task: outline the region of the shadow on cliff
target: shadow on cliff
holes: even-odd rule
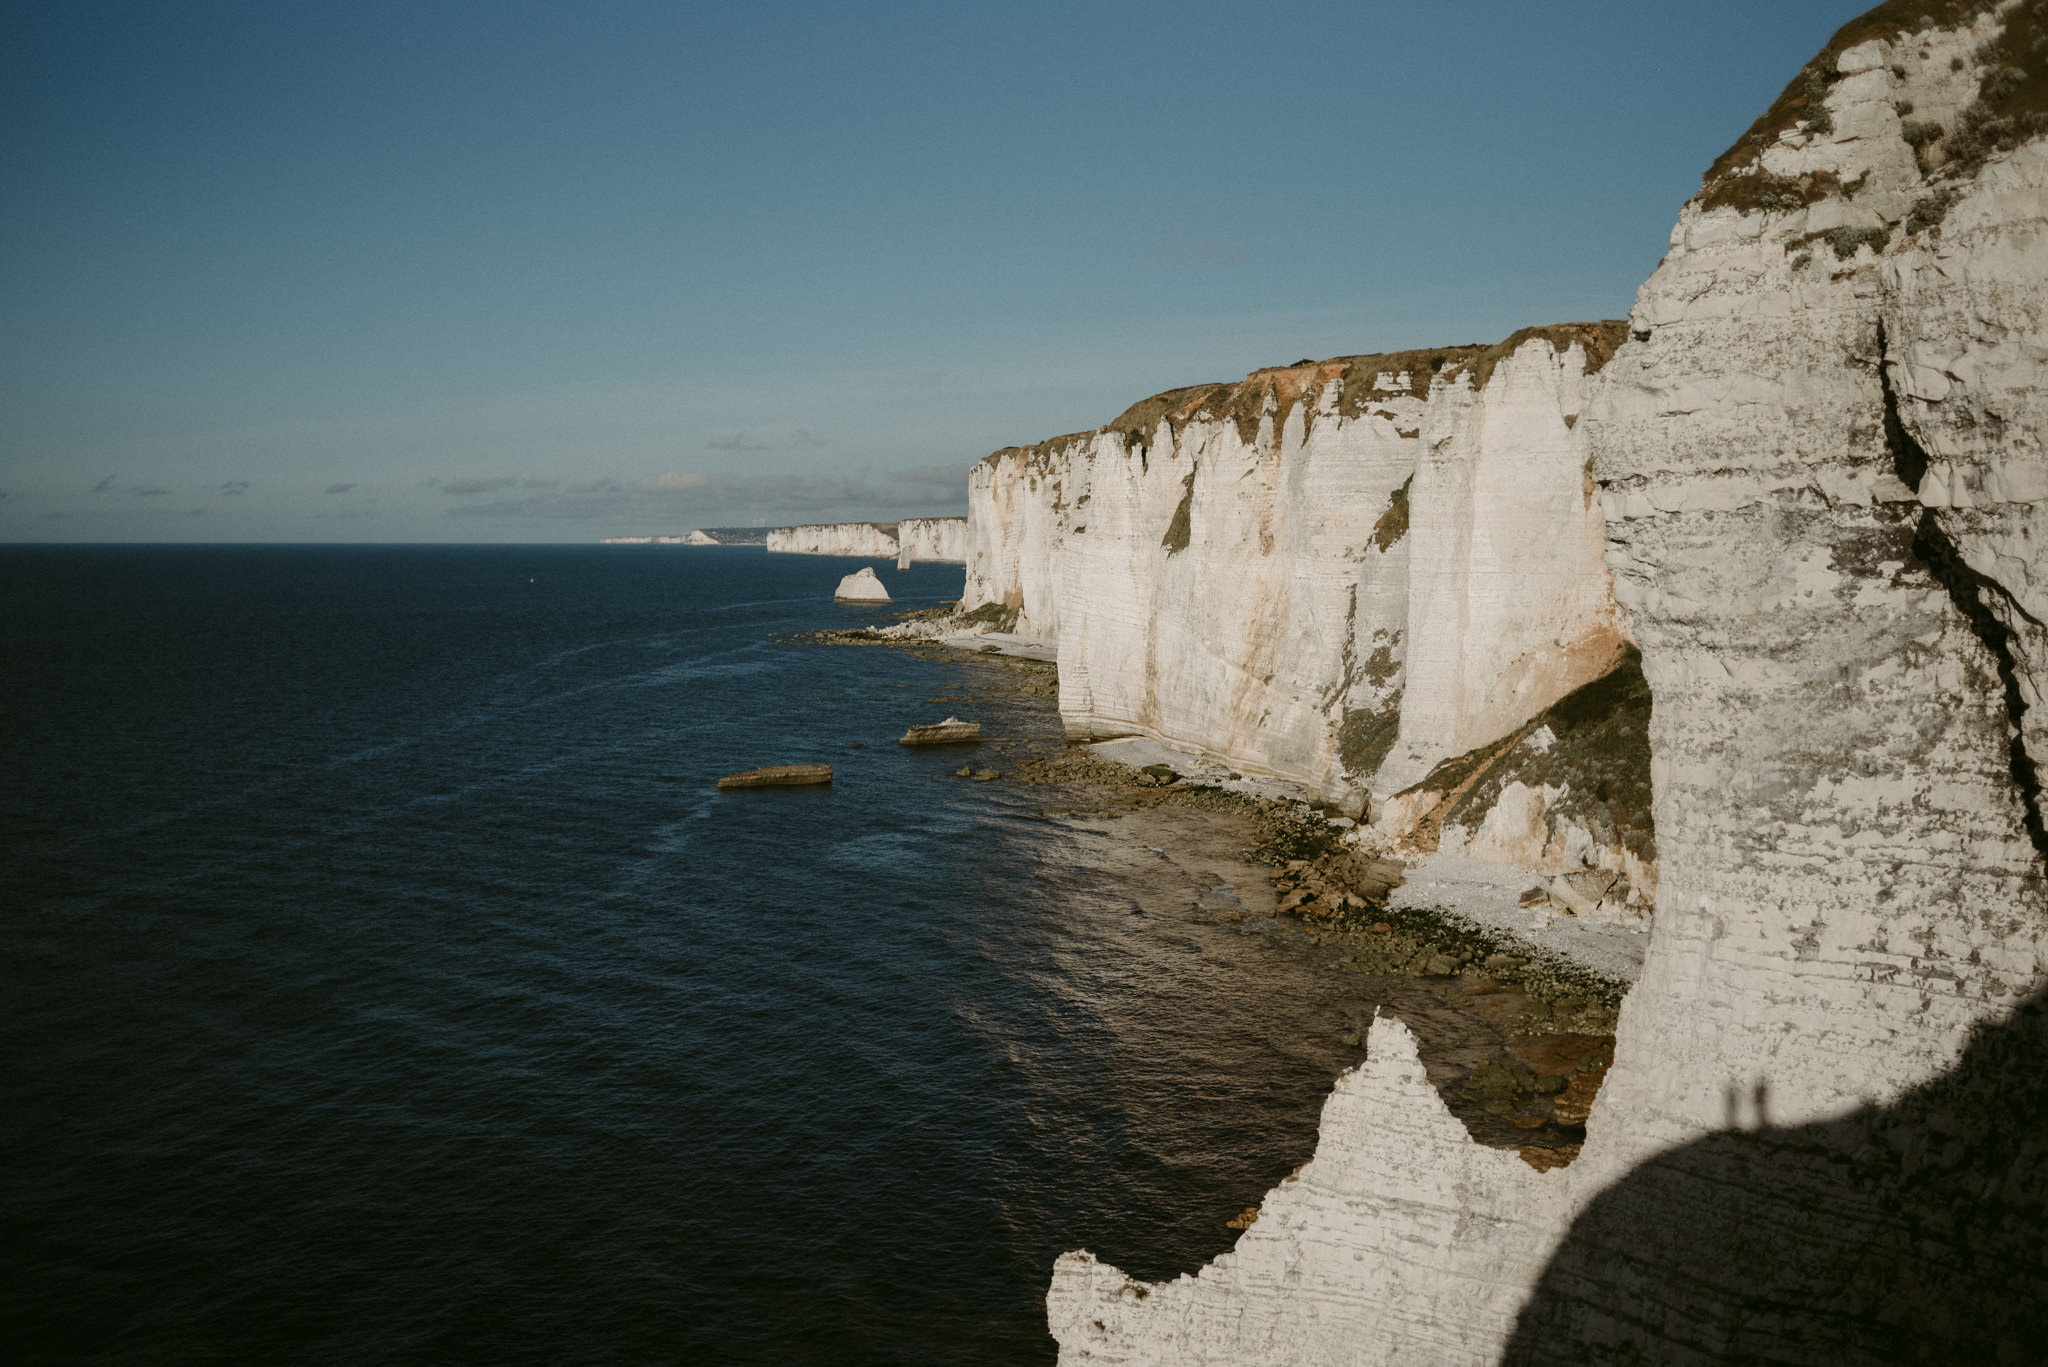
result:
[[[2002,1023],[1979,1027],[1955,1069],[1886,1107],[1866,1107],[1830,1123],[1771,1127],[1764,1085],[1730,1098],[1731,1124],[1739,1107],[1762,1117],[1756,1128],[1723,1131],[1651,1159],[1596,1197],[1572,1226],[1524,1310],[1502,1362],[1512,1367],[1546,1364],[2048,1364],[2048,1068],[2048,1003],[2038,994]]]

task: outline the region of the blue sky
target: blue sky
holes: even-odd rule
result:
[[[964,511],[964,467],[994,448],[1097,425],[1147,393],[1301,358],[1502,337],[1521,325],[1623,315],[1699,176],[1860,3],[1183,4],[409,3],[39,3],[0,7],[0,540],[572,541],[730,525]]]

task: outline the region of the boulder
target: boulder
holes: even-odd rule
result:
[[[835,591],[835,602],[873,603],[887,603],[893,601],[883,585],[871,567],[864,567],[858,571],[843,578]]]
[[[982,739],[980,723],[966,722],[950,716],[940,723],[912,725],[900,739],[899,744],[906,746],[918,746],[965,743],[979,743]]]
[[[1608,891],[1618,879],[1618,873],[1610,870],[1582,869],[1564,873],[1551,880],[1548,886],[1549,900],[1581,916],[1595,916]]]

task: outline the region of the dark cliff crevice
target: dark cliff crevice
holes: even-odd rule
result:
[[[1941,524],[1935,509],[1923,506],[1913,537],[1912,552],[1944,590],[1992,657],[2001,684],[2010,732],[2008,766],[2022,802],[2024,825],[2038,857],[2048,865],[2048,821],[2044,821],[2042,778],[2025,742],[2024,719],[2029,708],[2019,682],[2019,640],[2008,619],[2019,619],[2040,625],[2001,584],[1971,568]],[[1886,333],[1881,321],[1878,328],[1878,374],[1883,400],[1883,427],[1896,474],[1916,495],[1931,460],[1903,423],[1889,368]],[[2005,615],[1991,607],[1995,597]]]
[[[1160,542],[1170,555],[1187,549],[1191,542],[1191,521],[1192,501],[1197,470],[1191,468],[1184,480],[1183,495]]]

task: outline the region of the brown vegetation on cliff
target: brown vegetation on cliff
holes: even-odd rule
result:
[[[1715,160],[1703,177],[1702,208],[1732,207],[1742,212],[1788,210],[1855,191],[1826,171],[1794,177],[1770,175],[1757,166],[1763,151],[1803,122],[1810,132],[1824,135],[1834,130],[1824,99],[1840,75],[1836,63],[1843,52],[1874,39],[1897,42],[1931,30],[1966,28],[1980,16],[2000,9],[1999,0],[1888,0],[1841,27],[1741,137]],[[1988,156],[2048,131],[2048,0],[2024,0],[2003,13],[2000,31],[1977,48],[1970,57],[1980,71],[1977,99],[1961,113],[1953,130],[1909,118],[1911,104],[1901,105],[1901,131],[1925,169],[1927,147],[1946,137],[1940,175],[1952,179],[1972,174]]]

